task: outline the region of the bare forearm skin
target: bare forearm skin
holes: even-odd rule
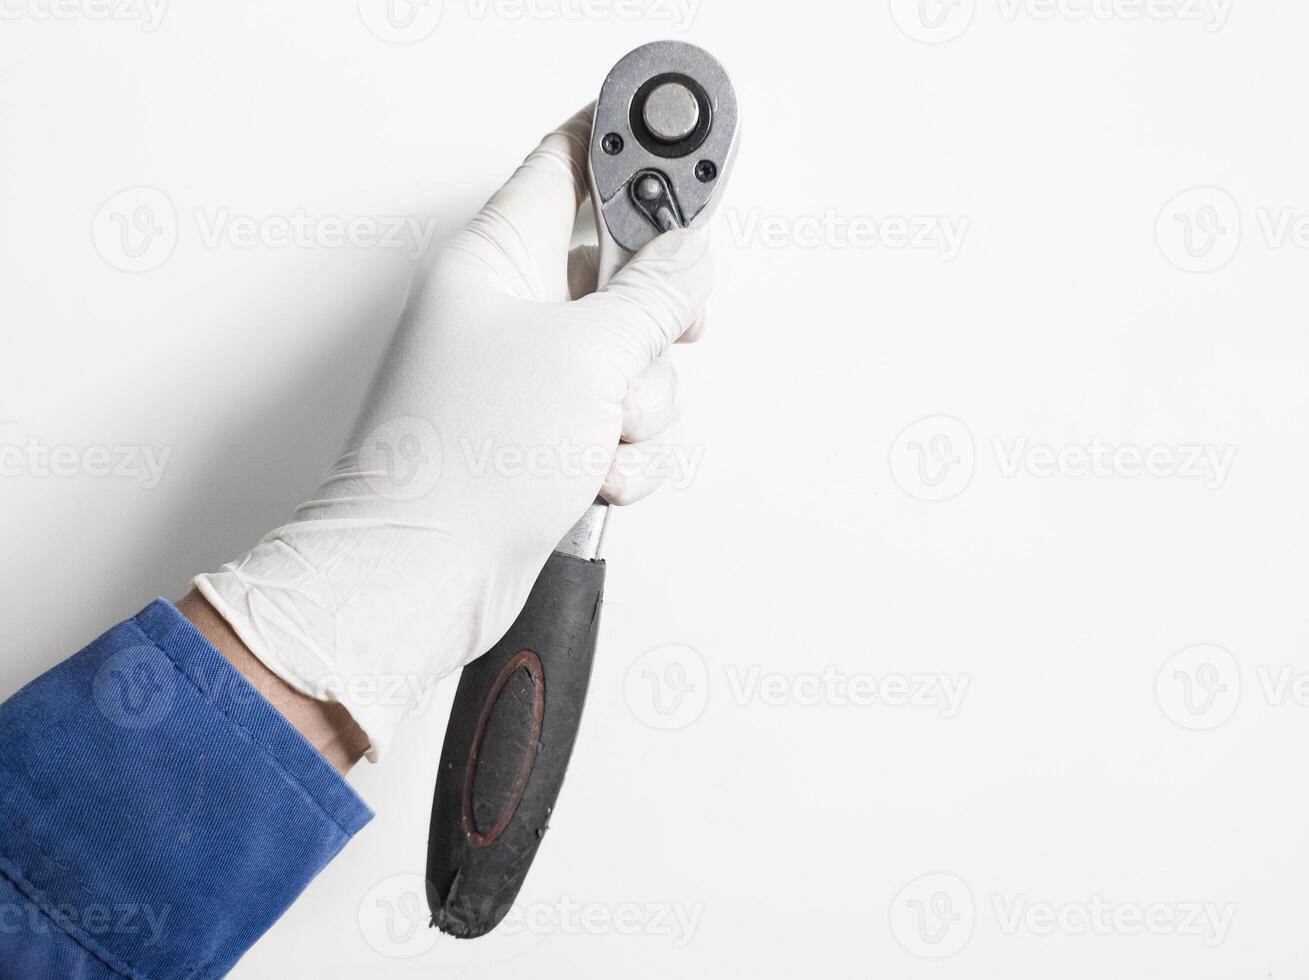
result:
[[[201,594],[194,590],[176,604],[178,609],[232,664],[256,689],[279,712],[341,773],[347,773],[368,749],[368,739],[342,705],[313,699],[292,687],[262,664]]]

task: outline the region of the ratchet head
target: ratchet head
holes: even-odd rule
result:
[[[601,279],[606,279],[631,255],[665,230],[695,226],[708,219],[731,168],[737,146],[738,110],[735,92],[722,65],[702,48],[679,41],[658,41],[636,48],[617,63],[604,82],[597,104],[589,154],[591,189],[601,247]]]

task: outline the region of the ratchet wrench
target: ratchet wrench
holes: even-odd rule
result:
[[[577,736],[594,658],[605,571],[600,555],[609,506],[598,499],[567,534],[544,566],[518,619],[494,648],[463,669],[446,731],[434,795],[428,846],[426,888],[434,925],[453,936],[471,938],[489,933],[510,910],[547,828]],[[734,162],[739,125],[736,96],[725,70],[708,52],[685,42],[659,41],[634,49],[614,66],[600,91],[589,149],[589,182],[600,246],[599,285],[603,285],[636,252],[665,231],[706,222]]]

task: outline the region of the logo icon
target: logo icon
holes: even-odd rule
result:
[[[702,656],[691,647],[682,645],[666,645],[648,651],[633,663],[626,675],[624,693],[629,708],[638,719],[653,728],[664,730],[683,729],[698,720],[707,706],[709,686],[708,668]]]
[[[1199,187],[1183,192],[1165,206],[1158,217],[1155,230],[1158,247],[1166,259],[1178,268],[1190,272],[1212,272],[1228,264],[1236,256],[1241,240],[1241,217],[1238,204],[1229,193],[1217,187]]]
[[[93,243],[100,256],[113,267],[125,272],[146,272],[162,266],[172,254],[177,243],[178,227],[175,209],[169,197],[157,188],[140,186],[118,192],[103,203],[92,222]]]
[[[378,495],[390,500],[407,501],[419,499],[432,491],[440,480],[442,459],[439,435],[427,419],[407,416],[390,420],[373,429],[356,448],[359,471],[367,483]]]
[[[442,0],[358,0],[358,11],[363,24],[378,38],[389,43],[404,44],[417,42],[427,37],[436,29],[442,14]]]
[[[140,730],[153,727],[169,715],[173,707],[176,689],[176,672],[165,656],[153,646],[136,646],[119,651],[105,661],[97,671],[92,684],[93,697],[101,713],[112,723],[127,729]]]
[[[440,936],[439,931],[430,927],[430,913],[427,907],[425,882],[421,874],[405,873],[391,876],[376,884],[367,892],[358,909],[358,927],[365,941],[373,950],[388,958],[401,959],[419,956],[431,949]]]
[[[1217,728],[1230,719],[1239,705],[1241,694],[1241,682],[1239,666],[1234,656],[1224,648],[1214,645],[1197,645],[1178,652],[1167,661],[1157,675],[1155,689],[1156,699],[1165,716],[1181,727],[1197,731]]]
[[[920,500],[934,502],[947,500],[963,492],[971,482],[975,465],[975,447],[970,431],[965,424],[951,417],[937,416],[920,420],[905,428],[897,438],[890,451],[890,469],[895,480],[905,492]]]
[[[896,940],[908,952],[921,958],[942,959],[956,955],[970,941],[975,921],[975,909],[971,891],[963,880],[951,874],[934,873],[921,876],[903,887],[892,902],[890,912],[890,928]]]
[[[967,30],[971,23],[975,12],[975,0],[890,0],[890,10],[893,21],[904,34],[915,41],[928,44],[944,43],[959,37]]]

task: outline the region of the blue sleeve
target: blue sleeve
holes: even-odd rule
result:
[[[172,605],[160,599],[0,704],[0,977],[141,978],[161,979],[219,977],[268,929],[311,880],[373,815],[338,773]]]

